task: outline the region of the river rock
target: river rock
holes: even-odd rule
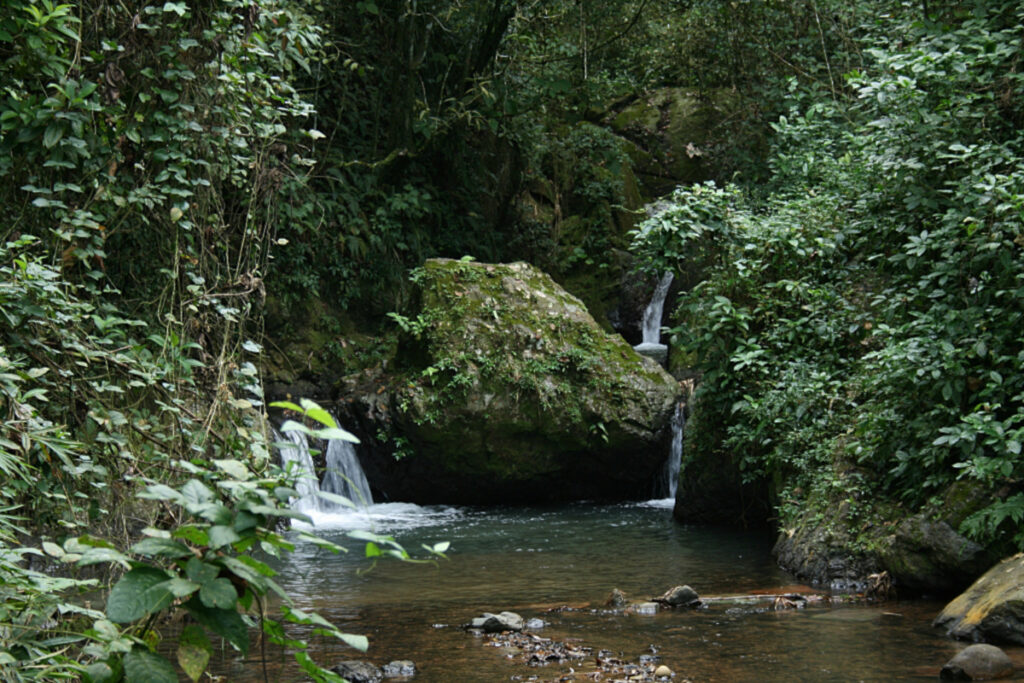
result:
[[[526,263],[490,264],[431,258],[417,274],[420,306],[403,321],[408,332],[401,337],[396,361],[400,374],[390,385],[391,438],[404,442],[409,455],[396,462],[382,457],[368,476],[392,498],[424,503],[536,502],[581,499],[623,499],[648,495],[663,466],[670,439],[670,422],[680,386],[654,361],[640,356],[618,335],[604,332],[579,299],[564,290],[543,272]]]
[[[395,660],[382,667],[382,673],[385,678],[392,678],[413,676],[416,672],[415,665],[411,660]]]
[[[688,606],[694,606],[699,604],[700,600],[699,596],[694,589],[687,585],[680,585],[669,590],[661,596],[656,598],[652,598],[653,601],[673,607]]]
[[[504,611],[497,615],[485,612],[482,616],[474,618],[464,627],[468,630],[476,630],[485,633],[498,633],[506,631],[518,632],[523,630],[524,626],[524,621],[521,616],[512,612]]]
[[[1024,554],[1018,554],[1002,561],[983,575],[963,593],[948,604],[934,621],[934,625],[946,628],[949,635],[959,639],[1005,643],[1024,645]]]
[[[990,680],[1007,677],[1013,673],[1014,667],[1011,660],[1005,652],[996,646],[985,644],[975,644],[965,648],[944,665],[940,673],[940,679],[947,680],[969,681],[976,680]]]
[[[378,683],[383,680],[384,675],[380,668],[368,662],[353,660],[342,662],[331,668],[331,671],[341,676],[351,683]]]
[[[623,591],[614,587],[609,596],[605,602],[605,607],[622,608],[628,604],[627,596]]]
[[[657,678],[666,678],[674,676],[673,672],[668,666],[664,665],[659,665],[655,670],[653,675]]]

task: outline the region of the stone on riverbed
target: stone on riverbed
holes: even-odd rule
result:
[[[463,627],[468,630],[476,630],[485,633],[498,633],[506,631],[519,632],[523,630],[524,626],[524,619],[519,615],[508,611],[504,611],[497,615],[485,612],[482,616],[473,619]]]
[[[653,675],[657,678],[665,678],[672,677],[674,674],[672,670],[668,666],[660,665],[655,670]]]
[[[626,606],[628,602],[625,593],[618,588],[614,588],[604,604],[609,607],[620,608]]]
[[[353,660],[348,661],[344,661],[331,668],[331,671],[341,676],[351,683],[380,683],[383,679],[384,675],[380,668],[368,662]]]
[[[671,589],[661,596],[650,599],[655,602],[667,605],[672,607],[689,606],[697,606],[700,602],[700,598],[694,589],[687,585],[681,585]]]
[[[416,674],[414,662],[407,660],[397,660],[391,662],[383,667],[382,672],[385,678],[407,677]]]
[[[952,658],[942,669],[940,673],[940,679],[965,681],[980,680],[992,680],[1010,676],[1013,672],[1014,666],[1008,655],[996,646],[984,644],[975,644],[966,648]]]

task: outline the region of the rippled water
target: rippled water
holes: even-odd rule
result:
[[[339,557],[303,543],[280,569],[279,581],[302,608],[314,609],[349,631],[368,635],[371,649],[364,655],[323,639],[315,642],[314,657],[323,663],[358,657],[381,665],[393,659],[412,659],[418,667],[417,683],[459,681],[555,680],[570,667],[556,664],[532,669],[458,627],[481,612],[509,610],[549,622],[540,634],[554,639],[576,638],[589,647],[609,649],[630,660],[654,650],[682,681],[852,681],[936,680],[940,666],[962,647],[928,625],[942,604],[925,601],[821,607],[775,612],[762,605],[717,604],[699,611],[665,611],[649,616],[609,612],[601,607],[613,587],[638,600],[685,582],[705,596],[753,593],[789,587],[794,581],[775,566],[765,534],[675,525],[668,500],[629,505],[574,505],[551,508],[487,508],[420,507],[403,504],[374,505],[366,514],[318,514],[314,519],[319,534],[349,547],[352,552]],[[395,536],[413,555],[423,545],[450,540],[449,560],[430,565],[381,561],[370,572],[360,544],[344,539],[345,529],[364,528]],[[225,657],[213,667],[232,681],[263,681],[257,647],[247,660]],[[268,650],[268,680],[302,680],[286,656]],[[1008,650],[1023,665],[1022,651]],[[577,611],[548,611],[566,605]]]

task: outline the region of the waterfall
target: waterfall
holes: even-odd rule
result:
[[[286,432],[283,436],[275,431],[274,436],[276,441],[281,444],[280,453],[282,464],[285,469],[297,475],[295,488],[298,495],[292,502],[293,509],[300,512],[309,512],[318,509],[320,501],[316,494],[320,489],[316,478],[314,465],[305,434],[295,431]]]
[[[642,344],[660,344],[660,331],[665,300],[674,278],[672,271],[667,271],[663,275],[656,286],[651,300],[646,307],[643,315],[642,330]]]
[[[671,432],[672,436],[669,457],[665,465],[664,476],[668,497],[674,499],[677,491],[682,458],[683,436],[685,425],[685,406],[684,402],[679,402],[671,421]]]
[[[342,495],[360,506],[370,506],[373,502],[367,479],[358,460],[354,445],[350,442],[334,439],[329,441],[326,453],[326,470],[321,486],[321,490]],[[341,506],[321,499],[321,509],[328,510]]]
[[[283,436],[275,431],[274,436],[280,447],[282,466],[288,469],[290,462],[292,471],[298,475],[295,488],[298,494],[291,504],[294,510],[305,513],[316,512],[329,512],[341,509],[341,505],[319,498],[318,492],[323,491],[344,496],[360,507],[367,507],[373,503],[369,485],[360,464],[353,444],[339,439],[328,440],[325,457],[326,469],[322,482],[317,481],[314,464],[306,435],[297,431],[286,432]]]

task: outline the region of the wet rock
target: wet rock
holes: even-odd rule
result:
[[[627,598],[624,592],[617,588],[614,588],[605,602],[605,606],[619,608],[626,606],[628,602]]]
[[[674,587],[661,596],[651,599],[655,602],[667,605],[672,607],[695,606],[700,602],[699,596],[694,589],[687,585],[682,585]]]
[[[392,678],[413,676],[416,672],[414,663],[410,660],[395,660],[382,667],[382,673],[385,678]]]
[[[341,662],[330,670],[341,676],[351,683],[378,683],[383,680],[384,675],[380,668],[368,662],[353,660]]]
[[[522,617],[515,613],[504,611],[497,615],[485,612],[482,616],[474,618],[463,627],[469,630],[480,631],[484,633],[498,633],[506,631],[517,632],[522,631],[524,627],[524,621]]]
[[[544,620],[537,618],[532,618],[527,620],[525,624],[525,628],[529,630],[537,630],[542,629],[548,624]]]
[[[664,665],[660,665],[655,669],[654,674],[655,678],[671,677],[675,674],[673,672],[669,667]]]
[[[1024,644],[1024,554],[1018,554],[1001,562],[983,575],[963,593],[948,604],[934,621],[934,625],[946,628],[949,635],[959,639],[1003,643]]]
[[[943,680],[969,681],[976,680],[992,680],[1010,676],[1014,669],[1012,662],[1006,653],[996,646],[985,644],[975,644],[968,647],[953,657],[942,669],[939,676]]]

